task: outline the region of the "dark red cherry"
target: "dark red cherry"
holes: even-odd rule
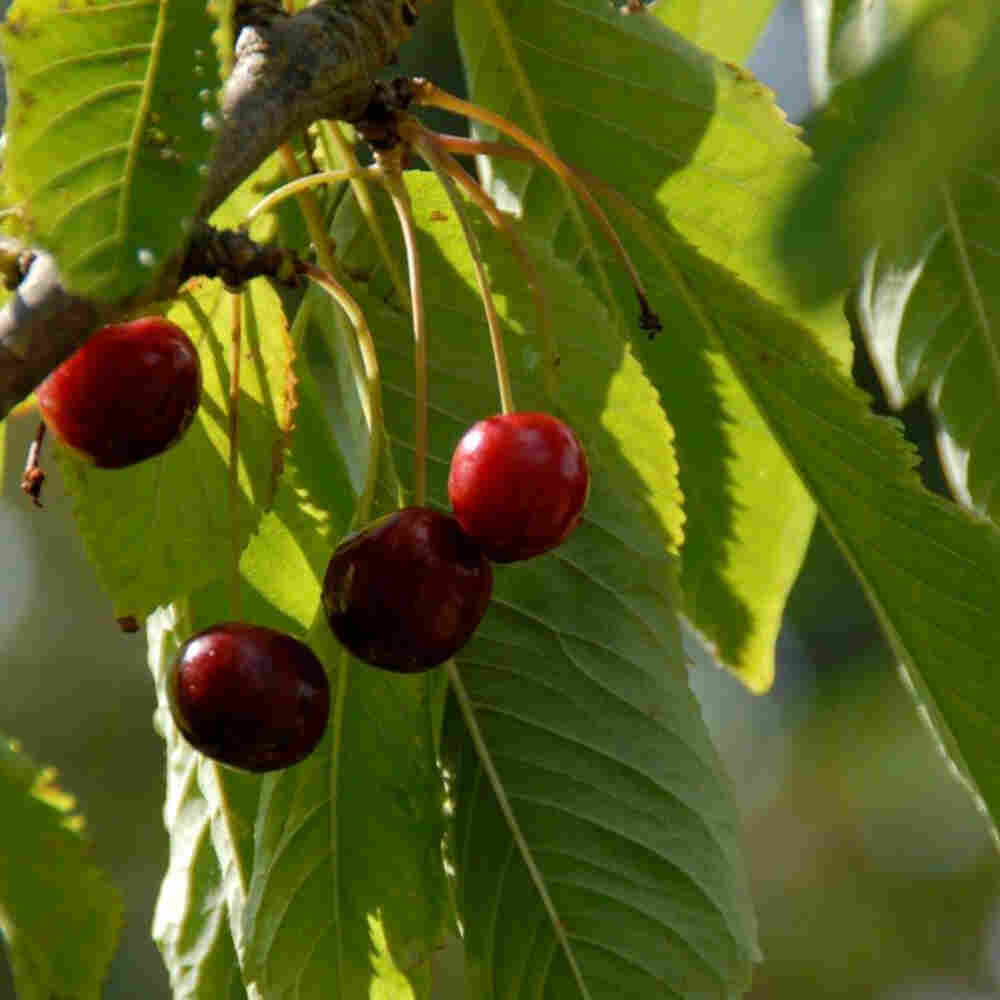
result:
[[[83,458],[102,468],[122,468],[159,454],[178,441],[193,419],[201,394],[201,373],[197,350],[182,329],[162,317],[152,316],[99,329],[39,386],[37,393],[42,416],[57,438]]]
[[[452,457],[448,487],[454,514],[465,533],[478,542],[491,560],[502,563],[526,559],[548,551],[563,542],[578,523],[588,495],[589,475],[586,455],[577,437],[565,423],[546,413],[526,412],[493,416],[475,423],[463,436]]]
[[[427,508],[409,507],[382,518],[344,541],[332,556],[324,579],[323,602],[333,633],[354,656],[370,664],[398,672],[418,672],[432,668],[455,654],[468,640],[486,612],[492,587],[492,568],[479,547],[465,536],[452,516]]]
[[[240,623],[221,623],[199,633],[184,642],[173,664],[167,683],[168,702],[176,725],[190,744],[212,759],[247,771],[260,772],[289,767],[305,758],[321,740],[329,714],[329,685],[323,666],[308,646],[291,636],[266,627]]]

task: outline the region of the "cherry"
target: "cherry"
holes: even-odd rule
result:
[[[60,441],[99,468],[122,468],[159,454],[178,441],[192,421],[200,399],[201,373],[197,350],[182,329],[162,317],[153,316],[100,328],[38,388],[38,400],[44,421]]]
[[[589,475],[586,454],[570,427],[547,413],[525,412],[492,416],[473,425],[460,440],[451,460],[448,488],[454,514],[465,533],[479,543],[491,560],[502,563],[526,559],[550,550],[564,541],[577,525],[588,495]]]
[[[262,626],[231,622],[216,625],[194,635],[182,645],[168,677],[167,694],[174,721],[188,742],[207,756],[237,768],[257,772],[286,768],[304,759],[320,742],[329,714],[329,685],[323,666],[308,646],[287,634]]]
[[[479,547],[465,536],[452,516],[427,508],[409,507],[379,519],[342,543],[331,558],[324,580],[323,603],[331,627],[338,640],[357,658],[378,667],[406,673],[425,671],[447,660],[466,643],[486,612],[492,588],[492,568]]]

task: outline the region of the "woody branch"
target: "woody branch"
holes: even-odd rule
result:
[[[376,92],[375,74],[390,61],[408,36],[419,9],[431,0],[326,0],[290,17],[272,0],[237,5],[237,39],[234,68],[226,82],[220,104],[220,134],[197,216],[204,220],[273,149],[320,117],[353,122],[361,118]],[[48,253],[33,251],[11,240],[0,240],[0,264],[8,282],[18,286],[0,314],[0,420],[95,329],[140,302],[106,305],[70,294],[62,286],[56,262]],[[166,272],[160,287],[144,291],[142,301],[169,298],[176,290],[184,262],[178,259]]]

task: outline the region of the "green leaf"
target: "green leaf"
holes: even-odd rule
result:
[[[178,444],[161,455],[120,471],[96,469],[60,449],[66,481],[75,499],[75,514],[90,558],[115,605],[117,615],[143,616],[156,607],[230,572],[234,543],[241,551],[274,496],[295,403],[295,384],[291,372],[292,349],[280,300],[267,281],[255,280],[243,292],[243,349],[241,358],[238,437],[240,465],[235,512],[230,484],[229,406],[232,357],[231,337],[232,297],[219,282],[200,280],[176,301],[166,315],[186,331],[198,347],[203,379],[202,401],[195,421]]]
[[[275,501],[241,558],[241,618],[305,637],[331,673],[331,717],[324,740],[307,760],[285,771],[257,777],[219,766],[184,745],[172,724],[163,694],[164,675],[179,643],[192,632],[234,615],[229,584],[221,581],[193,594],[178,617],[161,611],[154,619],[151,664],[159,691],[158,724],[168,744],[168,825],[171,835],[171,867],[162,889],[156,933],[174,980],[198,985],[191,998],[210,997],[233,976],[260,1000],[291,996],[327,996],[410,1000],[430,996],[430,958],[442,934],[445,894],[440,848],[444,825],[443,790],[435,756],[444,687],[441,673],[408,677],[390,675],[348,659],[332,637],[320,606],[320,584],[332,550],[353,513],[355,498],[311,379],[302,374],[302,400],[288,462]]]
[[[867,596],[930,721],[955,764],[972,778],[978,802],[995,818],[1000,814],[1000,764],[994,735],[1000,719],[993,661],[1000,634],[997,584],[1000,579],[1000,534],[995,527],[925,490],[915,472],[916,456],[897,422],[872,415],[867,397],[845,376],[806,331],[759,300],[748,288],[737,295],[730,278],[705,262],[699,275],[692,267],[688,293],[692,306],[717,338],[800,475]],[[717,303],[715,318],[708,320],[707,302]]]
[[[1000,177],[999,160],[957,172],[943,194],[946,217],[915,262],[894,262],[877,252],[867,261],[859,291],[859,316],[868,346],[890,403],[898,409],[924,393],[937,427],[936,438],[944,471],[953,494],[965,506],[997,522],[1000,518],[1000,497],[996,489],[1000,451],[1000,423],[996,414],[1000,397],[1000,293],[998,286],[996,233],[1000,220],[995,190]]]
[[[120,895],[92,860],[92,847],[83,833],[83,819],[75,810],[75,801],[58,787],[54,769],[36,767],[12,741],[0,737],[0,814],[4,819],[0,838],[0,930],[8,945],[15,985],[21,1000],[97,1000],[116,946],[123,912]]]
[[[151,287],[163,267],[182,248],[201,193],[202,165],[209,161],[214,143],[214,109],[219,80],[211,39],[214,24],[203,4],[168,0],[141,0],[135,3],[20,0],[9,11],[2,38],[9,90],[7,167],[10,196],[21,204],[32,237],[56,255],[65,284],[79,294],[115,302]]]
[[[726,0],[662,0],[651,6],[650,11],[668,27],[680,34],[696,45],[713,53],[721,59],[740,64],[745,62],[777,5],[777,0],[749,0],[735,5]]]
[[[904,256],[939,224],[941,190],[956,168],[995,158],[999,137],[993,97],[1000,85],[1000,13],[990,0],[960,0],[939,5],[863,75],[844,84],[809,128],[823,169],[805,184],[788,206],[777,246],[804,297],[817,300],[840,292],[859,272],[864,255],[877,244],[891,256]]]
[[[739,849],[738,821],[727,785],[687,684],[677,625],[676,561],[668,554],[679,520],[679,498],[670,451],[671,430],[652,390],[607,311],[578,275],[530,237],[524,240],[550,298],[552,346],[540,336],[527,283],[505,241],[481,222],[473,222],[503,322],[517,408],[556,411],[580,433],[591,461],[591,493],[582,523],[556,554],[496,569],[493,602],[477,633],[456,658],[489,750],[555,911],[558,928],[529,875],[462,723],[452,712],[447,739],[460,762],[453,789],[457,821],[451,848],[467,954],[470,995],[486,997],[533,995],[582,996],[570,972],[571,955],[591,996],[730,996],[746,985],[755,948],[753,919]],[[489,342],[469,258],[453,208],[430,176],[411,174],[407,177],[418,222],[427,313],[431,410],[429,476],[431,498],[443,505],[450,452],[468,425],[498,406]],[[370,279],[357,294],[378,337],[389,429],[403,481],[412,477],[412,334],[407,313],[384,298],[390,283],[353,207],[344,205],[334,230],[339,247]],[[569,947],[558,944],[564,929]]]
[[[925,694],[929,714],[940,720],[939,731],[960,767],[963,760],[994,817],[1000,807],[1000,773],[995,744],[997,698],[992,666],[998,639],[997,581],[1000,577],[1000,540],[990,524],[975,521],[923,489],[913,470],[914,456],[894,425],[870,414],[867,399],[839,371],[830,348],[840,343],[836,328],[808,321],[809,314],[788,315],[766,299],[782,302],[765,269],[754,271],[746,257],[734,252],[730,259],[736,276],[695,249],[718,256],[684,215],[694,211],[686,201],[667,216],[643,203],[641,187],[631,191],[621,169],[614,179],[646,215],[622,209],[644,240],[653,302],[674,304],[678,321],[670,339],[691,339],[694,328],[725,359],[805,485],[862,584],[900,660]],[[648,374],[669,406],[673,401],[673,358],[661,342],[639,347]],[[689,538],[697,501],[686,483],[683,424],[672,408],[689,519]],[[760,496],[772,512],[783,493],[765,479]],[[718,185],[718,217],[729,223],[725,191]],[[776,208],[755,223],[766,229],[782,201],[775,189]],[[484,54],[483,79],[497,79]],[[720,96],[715,122],[727,107]],[[753,277],[753,289],[735,279]],[[530,188],[522,199],[527,211]]]
[[[770,92],[746,73],[721,64],[645,17],[622,17],[598,0],[575,0],[556,9],[494,1],[457,4],[457,24],[473,97],[545,139],[567,160],[608,183],[657,222],[661,232],[676,233],[784,307],[791,306],[770,252],[777,208],[809,170],[808,153],[774,105]],[[666,329],[654,344],[636,343],[636,350],[657,386],[674,430],[686,516],[682,582],[686,613],[714,646],[716,655],[756,691],[768,688],[774,675],[773,652],[784,602],[803,558],[814,516],[813,506],[726,359],[705,336],[674,292],[661,287],[652,298]],[[620,309],[631,318],[635,308],[631,290],[620,280],[621,268],[545,172],[493,159],[487,178],[503,205],[517,208],[529,228],[565,258],[579,261],[593,288],[613,292]],[[835,354],[847,361],[851,349],[844,319],[831,310],[802,316]],[[649,281],[660,268],[646,248],[629,241],[640,273]]]

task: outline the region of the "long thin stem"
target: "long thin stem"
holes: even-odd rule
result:
[[[420,256],[410,197],[398,168],[385,169],[385,179],[401,229],[407,258],[414,340],[415,429],[414,436],[415,461],[414,470],[414,504],[422,507],[426,501],[427,479],[428,422],[427,343]]]
[[[314,194],[311,189],[315,184],[315,178],[322,175],[303,175],[291,146],[287,142],[278,148],[284,170],[292,180],[272,194],[277,194],[286,189],[300,185],[288,194],[296,197],[321,267],[333,275],[339,273],[335,255],[335,248],[326,227],[320,207]],[[260,207],[259,205],[248,216],[248,221]]]
[[[362,523],[369,518],[377,480],[380,441],[383,423],[380,372],[373,340],[363,312],[355,300],[331,274],[313,265],[306,265],[305,274],[329,293],[343,310],[352,324],[356,333],[355,346],[360,355],[360,360],[364,374],[363,383],[362,406],[369,434],[368,464],[363,492],[359,500],[359,517]]]
[[[369,167],[355,170],[351,168],[320,172],[297,177],[271,192],[251,209],[246,216],[246,221],[250,222],[259,215],[272,209],[278,204],[290,197],[302,194],[318,186],[341,182],[372,174],[378,174],[377,168]]]
[[[336,278],[338,267],[333,244],[311,190],[299,193],[299,203],[320,264],[319,269],[309,264],[305,273],[331,295],[348,317],[354,329],[354,337],[344,333],[343,341],[358,392],[368,431],[368,464],[358,507],[358,522],[363,524],[368,518],[372,506],[377,478],[382,426],[381,387],[378,362],[370,332],[362,310]],[[288,144],[280,148],[286,172],[294,177],[301,172]]]
[[[434,137],[441,146],[457,155],[470,156],[484,155],[495,157],[501,157],[522,162],[539,163],[538,157],[529,150],[519,146],[515,146],[508,143],[473,139],[448,133],[434,132]]]
[[[229,439],[230,445],[229,468],[229,486],[232,572],[231,587],[231,613],[233,620],[242,620],[242,608],[239,565],[240,559],[239,501],[239,408],[242,347],[242,321],[243,299],[242,292],[231,293],[232,318],[231,323],[232,358],[229,394]]]
[[[446,667],[450,683],[481,765],[486,774],[516,846],[527,869],[551,922],[555,936],[563,950],[579,989],[581,997],[589,1000],[590,993],[569,940],[563,923],[556,909],[544,877],[538,867],[511,805],[477,720],[475,709],[458,669],[453,660],[449,660]]]
[[[412,139],[414,132],[418,132],[437,149],[442,163],[452,177],[487,217],[495,228],[505,236],[523,272],[535,306],[537,330],[545,349],[545,379],[550,390],[554,390],[553,381],[557,354],[552,336],[548,295],[534,261],[509,218],[501,212],[491,197],[448,151],[444,143],[439,142],[440,135],[428,130],[414,120],[409,120],[400,130],[404,137]],[[535,160],[526,150],[507,146],[525,154],[528,159]]]
[[[330,151],[326,140],[335,147],[336,154],[345,168],[358,171],[358,175],[350,179],[351,188],[359,208],[367,223],[376,247],[394,287],[399,303],[405,302],[407,298],[406,283],[400,270],[396,256],[391,252],[371,197],[367,182],[368,177],[375,173],[369,168],[369,173],[363,172],[351,146],[344,136],[338,123],[325,121],[320,125],[320,135],[329,156]]]
[[[419,104],[438,107],[452,111],[491,126],[506,134],[519,143],[572,188],[601,227],[631,279],[640,308],[640,328],[654,333],[662,328],[660,320],[650,306],[644,286],[631,258],[606,215],[576,171],[538,141],[514,124],[490,111],[448,93],[425,80],[417,80],[414,101]]]
[[[505,414],[514,411],[514,404],[507,360],[501,330],[492,295],[483,266],[479,246],[468,220],[465,207],[445,164],[441,160],[435,147],[428,139],[419,133],[414,135],[412,140],[414,147],[431,167],[442,184],[460,222],[472,259],[486,316],[494,359],[502,410]]]

